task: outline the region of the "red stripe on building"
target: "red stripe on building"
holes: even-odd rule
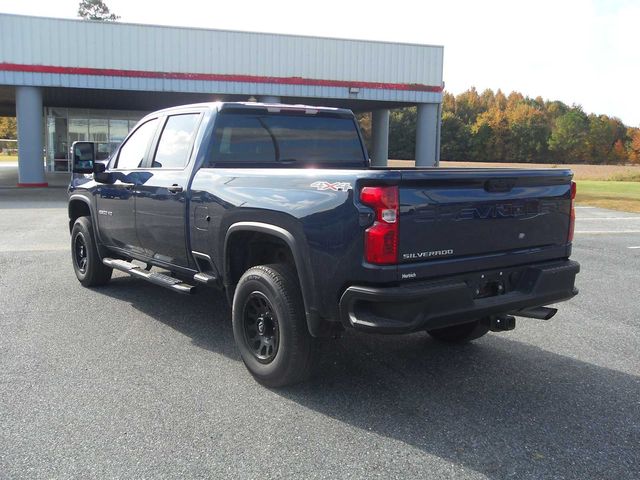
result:
[[[17,187],[26,188],[43,188],[48,187],[48,183],[46,182],[42,182],[44,183],[17,183]]]
[[[379,89],[430,92],[441,93],[443,87],[419,84],[406,84],[314,79],[298,77],[273,77],[246,75],[196,73],[162,72],[135,70],[109,69],[80,67],[65,67],[41,65],[32,65],[8,63],[0,63],[0,70],[30,73],[41,73],[71,75],[111,76],[120,77],[208,81],[221,81],[253,83],[297,85],[334,87]]]

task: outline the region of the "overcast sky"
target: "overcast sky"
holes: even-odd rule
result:
[[[481,1],[360,1],[330,0],[314,1],[242,0],[218,2],[209,0],[183,0],[168,2],[144,0],[105,0],[112,11],[121,16],[120,22],[130,22],[366,39],[444,45],[444,77],[447,91],[458,93],[474,85],[480,91],[486,88],[520,91],[526,95],[582,105],[586,112],[601,113],[619,117],[628,125],[640,127],[640,0],[552,0],[518,1],[485,0]],[[78,0],[0,0],[0,12],[74,18],[77,12]]]

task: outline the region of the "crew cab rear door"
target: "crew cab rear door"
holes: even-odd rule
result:
[[[201,121],[202,110],[180,112],[164,117],[161,121],[160,133],[150,153],[146,171],[148,175],[144,183],[139,186],[137,195],[136,216],[137,233],[146,256],[173,265],[188,267],[190,263],[187,244],[187,209],[191,159],[196,134]]]

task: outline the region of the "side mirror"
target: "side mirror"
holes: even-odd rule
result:
[[[107,168],[107,162],[95,161],[93,165],[94,180],[100,183],[106,183],[104,184],[112,183],[111,174],[105,173]]]
[[[94,142],[77,141],[72,144],[72,173],[89,174],[94,173],[94,164],[96,159],[95,144]]]

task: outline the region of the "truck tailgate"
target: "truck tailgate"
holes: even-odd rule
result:
[[[548,251],[551,258],[566,250],[570,219],[571,171],[555,169],[542,170],[502,169],[430,169],[426,170],[403,170],[399,188],[400,217],[398,254],[401,271],[411,264],[427,264],[481,256],[493,256],[515,252]]]

